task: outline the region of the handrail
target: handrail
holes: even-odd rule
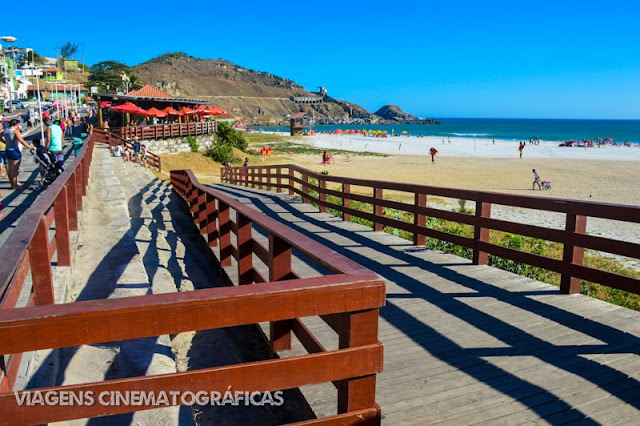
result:
[[[95,137],[91,133],[77,156],[67,167],[65,171],[59,176],[22,216],[21,221],[0,248],[0,255],[4,260],[0,266],[0,312],[5,312],[16,307],[26,279],[30,271],[32,280],[32,290],[24,306],[54,304],[53,275],[51,259],[57,254],[57,266],[71,266],[70,231],[78,231],[78,211],[82,211],[82,198],[86,193]],[[22,354],[12,355],[8,362],[0,363],[0,390],[5,390],[11,387],[15,381]],[[49,229],[55,223],[55,238],[49,242]],[[3,350],[2,354],[11,354]]]
[[[94,129],[94,133],[96,134],[97,138],[97,142],[109,144],[111,151],[115,145],[122,145],[133,151],[133,145],[131,142],[124,139],[119,136],[116,131],[107,129]],[[155,167],[160,173],[162,170],[162,162],[161,157],[147,150],[148,159],[147,164],[151,167]]]
[[[270,322],[270,349],[274,359],[182,372],[45,388],[47,392],[100,395],[104,392],[123,392],[127,391],[197,393],[224,392],[229,389],[247,392],[270,392],[318,383],[333,382],[338,389],[338,414],[325,420],[349,423],[365,420],[380,424],[381,412],[375,401],[376,374],[382,370],[382,343],[378,341],[378,316],[385,299],[384,281],[374,273],[278,222],[198,182],[190,171],[171,171],[171,177],[175,192],[187,202],[195,224],[210,247],[218,247],[219,263],[226,268],[235,259],[238,274],[235,286],[170,294],[161,294],[0,310],[0,340],[4,352],[15,353],[41,349],[107,342],[191,331]],[[72,406],[28,406],[18,404],[18,398],[6,384],[0,391],[0,409],[4,419],[34,424],[157,408],[151,404],[103,406],[97,403]],[[319,315],[336,333],[338,350],[328,350],[299,318]],[[294,248],[302,255],[325,268],[329,274],[303,279],[296,273],[292,264],[292,252]],[[296,335],[309,355],[287,356],[286,350],[292,347],[291,333]],[[264,247],[252,234],[253,223],[268,234],[268,247]],[[254,254],[266,264],[269,277],[264,277],[252,263]],[[179,397],[167,404],[181,403]],[[314,419],[301,424],[319,421]]]
[[[386,226],[413,233],[415,245],[424,245],[427,236],[472,249],[472,260],[474,264],[487,264],[489,255],[497,256],[559,273],[561,277],[560,290],[565,293],[576,293],[580,291],[582,279],[640,295],[640,280],[635,278],[585,266],[583,262],[585,248],[633,258],[640,259],[640,244],[586,234],[587,217],[591,217],[636,223],[640,223],[640,207],[554,198],[545,198],[481,191],[468,190],[325,175],[294,165],[261,166],[221,168],[221,182],[280,191],[288,190],[291,195],[298,194],[305,203],[316,203],[322,213],[328,208],[340,211],[344,220],[349,220],[353,216],[371,221],[375,230],[380,231]],[[491,205],[518,207],[565,214],[565,229],[554,229],[491,218]],[[522,235],[563,244],[563,259],[555,259],[514,249],[491,243],[489,239],[489,231],[499,231]],[[435,196],[468,200],[475,203],[475,215],[427,207],[428,196]],[[473,226],[473,237],[469,238],[429,228],[427,224],[427,216]],[[413,203],[405,203],[384,198],[384,191],[404,192],[413,198]],[[414,217],[412,223],[384,215],[384,207],[408,213]],[[372,204],[372,212],[365,212],[351,207],[352,200]],[[339,199],[341,203],[327,202],[328,195]],[[327,183],[339,184],[339,190],[327,188]],[[356,186],[364,190],[357,194],[351,191]],[[370,191],[370,195],[362,195],[363,191]]]
[[[187,136],[194,136],[212,134],[216,132],[216,122],[211,119],[206,121],[168,124],[137,126],[125,126],[111,129],[115,132],[117,132],[121,139],[138,137],[140,139],[160,139]]]

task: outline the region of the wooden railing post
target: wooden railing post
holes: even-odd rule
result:
[[[66,187],[62,187],[61,191],[54,202],[55,228],[56,234],[55,234],[57,250],[57,264],[60,266],[71,266],[71,255],[70,238],[67,195],[67,191]]]
[[[275,235],[269,234],[269,282],[277,281],[285,279],[292,272],[291,265],[292,250],[290,245],[286,241]],[[292,320],[287,320],[283,321],[270,322],[270,352],[272,357],[279,351],[291,349],[291,336]]]
[[[248,217],[236,211],[237,236],[237,249],[238,257],[237,261],[238,273],[238,279],[239,285],[252,284],[254,280],[252,257],[253,257],[252,222]]]
[[[231,231],[230,210],[228,205],[218,199],[218,209],[219,231],[219,239],[220,261],[220,266],[231,266],[231,261],[232,250],[231,241]]]
[[[581,289],[581,279],[571,276],[571,265],[583,265],[584,257],[584,248],[573,245],[573,234],[586,234],[587,217],[570,213],[566,213],[566,221],[565,230],[567,234],[564,241],[563,256],[563,261],[561,277],[560,291],[565,294],[570,294],[579,293]]]
[[[474,241],[472,263],[476,265],[486,265],[488,262],[488,253],[480,250],[479,243],[482,242],[489,242],[490,230],[478,224],[476,224],[474,228]],[[477,219],[484,218],[490,218],[491,214],[491,204],[489,203],[478,200],[476,203],[476,211],[475,215]]]
[[[213,247],[217,246],[218,240],[218,233],[216,220],[218,215],[216,205],[216,201],[214,197],[210,194],[206,194],[206,222],[207,224],[206,231],[208,246]]]
[[[38,223],[36,230],[29,246],[29,261],[30,261],[34,295],[34,301],[35,305],[40,305],[55,304],[55,299],[53,287],[53,278],[49,254],[49,247],[48,230],[43,217],[41,217]]]
[[[378,309],[370,310],[344,314],[341,320],[339,343],[340,349],[378,343],[378,323],[379,313]],[[338,381],[338,413],[343,413],[363,409],[375,407],[375,398],[376,374],[367,376]]]
[[[282,184],[282,170],[283,169],[279,168],[276,170],[277,176],[276,182],[277,186],[277,192],[283,192],[283,190],[281,186]]]
[[[349,198],[350,192],[350,184],[343,183],[342,186],[342,191],[343,195],[342,200],[342,206],[345,208],[350,208],[351,203],[351,199]],[[351,215],[347,213],[343,212],[342,217],[343,217],[343,221],[350,221],[351,217]]]
[[[303,194],[304,194],[302,198],[303,203],[309,203],[310,199],[304,195],[309,195],[309,176],[303,172],[302,174],[302,178],[303,182],[302,189]]]
[[[76,181],[76,177],[77,175],[75,171],[69,178],[67,182],[68,206],[69,226],[71,231],[78,231],[78,217],[77,210]]]
[[[82,166],[76,168],[76,208],[79,212],[83,210],[82,201],[84,181]]]
[[[326,202],[326,195],[325,191],[326,187],[326,180],[319,178],[319,189],[320,187],[319,194],[319,209],[320,213],[325,213],[326,211],[326,206],[323,205],[322,202]]]
[[[383,217],[383,206],[379,205],[376,201],[374,201],[374,213],[375,217]],[[375,200],[381,200],[383,199],[383,188],[374,188],[374,196]],[[376,221],[374,221],[374,231],[383,231],[383,224]]]
[[[293,168],[289,168],[289,191],[288,191],[290,196],[294,195],[294,191],[293,189],[295,184],[294,179],[294,174],[295,172]]]
[[[261,169],[252,168],[251,171],[251,177],[252,175],[251,182],[251,186],[252,188],[256,188],[256,174],[261,174],[260,173]],[[256,169],[259,172],[257,173],[256,173]]]
[[[422,207],[426,207],[427,203],[427,195],[422,193],[415,193],[414,204],[417,208]],[[414,224],[421,228],[426,226],[426,217],[424,214],[414,213]],[[415,245],[424,245],[426,241],[426,235],[418,232],[413,234],[413,241]]]

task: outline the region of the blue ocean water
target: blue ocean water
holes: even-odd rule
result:
[[[462,137],[513,140],[528,140],[535,136],[545,140],[558,141],[590,139],[594,141],[596,137],[611,138],[616,142],[625,142],[640,143],[640,120],[597,120],[575,119],[489,119],[467,118],[437,118],[442,124],[435,125],[417,124],[395,125],[320,125],[312,127],[318,132],[340,129],[356,129],[379,130],[397,134],[406,132],[413,136],[421,136]],[[288,127],[282,126],[252,127],[256,130],[263,129],[269,131],[288,131]]]

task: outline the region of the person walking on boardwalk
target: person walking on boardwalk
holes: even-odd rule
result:
[[[534,176],[534,180],[532,186],[532,190],[535,190],[535,185],[537,184],[539,189],[541,189],[540,177],[536,170],[534,168],[532,171]]]
[[[20,151],[19,144],[23,145],[29,149],[34,149],[34,147],[25,141],[22,136],[19,129],[19,121],[16,119],[12,119],[9,124],[8,128],[4,130],[4,137],[6,146],[6,150],[5,152],[9,162],[8,175],[11,184],[11,188],[16,189],[22,189],[18,182],[18,177],[20,168],[20,164],[22,156]]]
[[[51,119],[48,117],[44,119],[44,123],[46,127],[46,132],[45,147],[53,154],[54,154],[59,167],[62,167],[62,163],[64,162],[63,149],[63,137],[64,139],[62,128],[58,125],[58,121],[52,123]]]
[[[436,155],[438,151],[433,147],[431,147],[429,151],[432,160],[432,164],[435,164],[435,155]]]

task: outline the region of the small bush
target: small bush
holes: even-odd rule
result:
[[[230,124],[223,122],[219,122],[217,127],[216,134],[216,142],[219,144],[226,144],[244,151],[248,148],[248,143],[242,133],[235,130]]]
[[[195,136],[188,136],[185,140],[189,145],[191,149],[191,152],[198,152],[199,148],[199,145]]]
[[[231,145],[217,142],[213,144],[206,150],[205,155],[212,158],[215,161],[219,163],[224,164],[232,160],[233,153]]]

